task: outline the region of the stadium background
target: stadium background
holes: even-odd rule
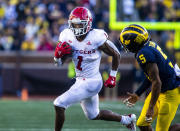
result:
[[[109,35],[109,39],[112,40],[121,51],[122,56],[119,70],[117,88],[111,90],[104,87],[100,93],[102,100],[101,107],[105,107],[121,113],[129,113],[134,111],[138,116],[143,102],[138,103],[138,106],[133,109],[128,110],[122,105],[121,101],[112,102],[118,98],[122,98],[126,97],[126,92],[135,90],[144,78],[142,71],[139,68],[133,57],[133,54],[125,54],[119,45],[117,39],[122,27],[121,24],[127,24],[127,22],[147,22],[150,26],[160,22],[175,22],[178,26],[170,30],[166,29],[167,30],[158,29],[158,25],[152,30],[148,30],[152,39],[157,42],[173,63],[177,62],[180,66],[180,43],[176,43],[180,40],[180,33],[174,33],[177,31],[180,19],[180,0],[0,0],[0,113],[2,117],[0,117],[0,131],[7,131],[11,130],[16,131],[25,130],[29,131],[34,130],[50,130],[53,126],[53,110],[52,101],[56,96],[61,94],[67,89],[69,82],[73,76],[73,68],[71,64],[65,63],[63,67],[58,68],[53,65],[53,53],[60,33],[63,29],[69,27],[67,22],[69,14],[74,7],[79,6],[84,6],[91,10],[93,17],[93,28],[100,28],[105,30]],[[104,79],[106,79],[111,66],[110,60],[112,59],[103,54],[100,70]],[[90,123],[90,127],[83,126],[81,130],[88,128],[96,130],[99,130],[98,124],[102,124],[102,130],[115,130],[119,128],[117,124],[111,128],[105,123],[101,123],[95,122],[95,128],[92,121]],[[79,125],[73,120],[76,124],[70,126],[69,122],[65,126],[65,130],[72,130],[73,129],[80,130]],[[78,113],[79,109],[76,105],[69,111],[75,115]],[[118,22],[124,22],[116,26],[112,26],[110,22],[113,18]],[[179,110],[174,122],[180,122],[179,115],[180,115]],[[85,122],[87,123],[81,111],[80,115]],[[109,3],[116,1],[116,5]],[[12,120],[11,116],[17,116]],[[40,127],[35,121],[39,121]],[[29,119],[26,121],[26,114]],[[116,15],[110,15],[110,9],[112,14]],[[116,6],[116,10],[112,9]],[[28,126],[28,122],[32,123]],[[28,101],[25,103],[22,101]]]

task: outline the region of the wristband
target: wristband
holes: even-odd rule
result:
[[[113,70],[110,71],[110,76],[116,77],[117,71]]]

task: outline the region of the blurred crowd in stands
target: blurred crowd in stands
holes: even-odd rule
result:
[[[71,10],[77,6],[84,6],[90,9],[93,15],[93,28],[101,28],[108,32],[111,40],[117,44],[117,38],[120,31],[114,31],[110,30],[108,26],[109,18],[109,0],[0,0],[0,50],[15,50],[32,51],[36,50],[41,51],[50,51],[54,49],[60,33],[64,28],[68,27],[68,17]],[[118,20],[123,21],[146,21],[150,22],[163,21],[180,21],[180,0],[117,0],[118,4]],[[152,38],[161,45],[161,47],[165,48],[168,52],[174,50],[173,42],[174,40],[174,31],[151,31],[150,33]]]

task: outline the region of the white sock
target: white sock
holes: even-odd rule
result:
[[[121,120],[120,122],[125,125],[126,125],[130,124],[131,120],[132,119],[128,116],[126,116],[122,115]]]

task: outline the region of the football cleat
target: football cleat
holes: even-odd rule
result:
[[[126,125],[127,128],[131,131],[136,131],[136,115],[134,114],[130,114],[128,115],[129,117],[129,124]]]

